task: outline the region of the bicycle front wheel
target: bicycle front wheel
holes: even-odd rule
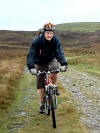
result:
[[[50,115],[50,106],[48,94],[45,99],[45,111],[48,116]]]
[[[56,128],[56,117],[54,104],[53,93],[52,89],[53,88],[49,89],[49,93],[51,104],[52,117],[53,127],[54,128]]]

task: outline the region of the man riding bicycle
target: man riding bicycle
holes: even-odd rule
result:
[[[61,43],[59,39],[54,35],[55,26],[51,23],[48,23],[43,26],[43,33],[38,36],[38,37],[34,39],[31,45],[30,50],[27,57],[27,65],[29,70],[32,75],[37,73],[37,71],[46,71],[47,69],[52,70],[50,71],[57,70],[59,67],[59,62],[61,65],[61,71],[66,71],[67,67],[68,64],[63,52]],[[40,111],[38,112],[43,113],[44,111],[44,94],[45,78],[45,74],[42,74],[37,76],[37,85],[38,93],[40,101]],[[55,84],[56,84],[58,76],[58,73],[52,73],[51,75],[52,83]],[[57,87],[56,92],[56,94],[59,95],[60,93]]]

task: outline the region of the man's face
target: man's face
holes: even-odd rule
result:
[[[44,35],[46,40],[50,41],[52,39],[54,34],[53,31],[45,31]]]

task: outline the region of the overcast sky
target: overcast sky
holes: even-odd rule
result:
[[[100,22],[100,0],[0,0],[0,30],[28,30],[34,31],[32,30],[37,30],[43,26],[46,22],[51,22],[55,24],[65,23],[74,22]]]

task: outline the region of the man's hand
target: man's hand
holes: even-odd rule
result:
[[[61,66],[60,70],[61,72],[65,72],[67,70],[68,66]]]
[[[36,69],[35,68],[31,68],[33,69],[30,69],[30,73],[33,75],[36,75],[37,73]]]

